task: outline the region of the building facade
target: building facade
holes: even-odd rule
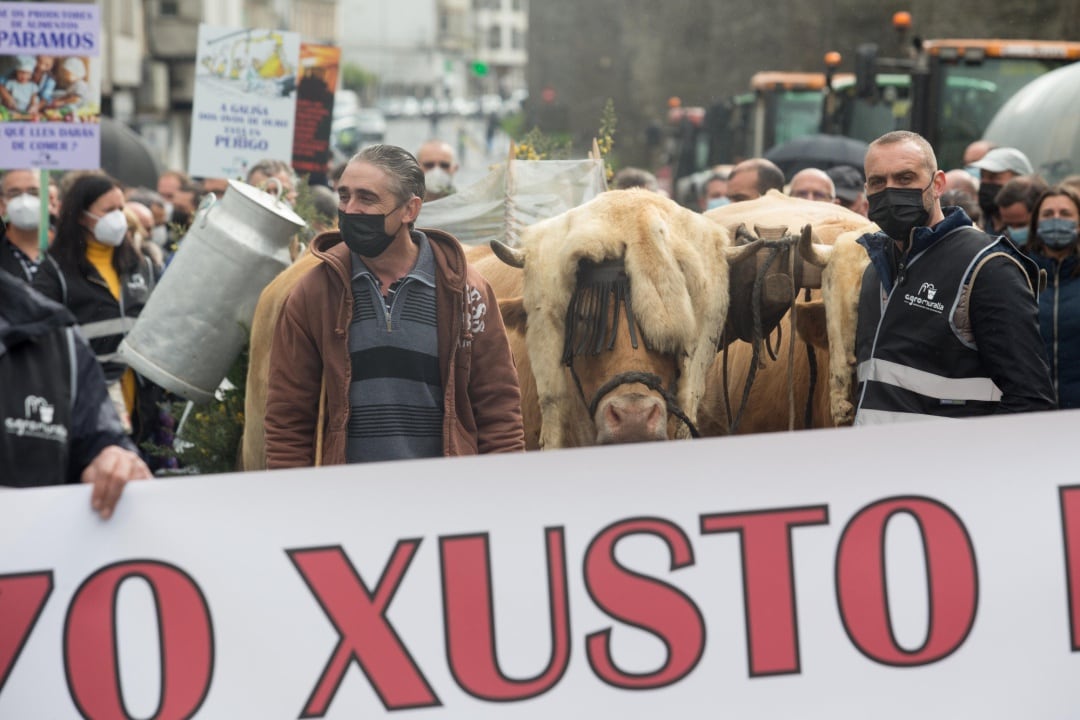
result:
[[[527,0],[343,0],[342,61],[354,63],[377,77],[380,96],[404,96],[445,101],[497,93],[507,96],[511,91],[525,88]]]
[[[479,75],[474,72],[473,89],[476,95],[495,93],[508,97],[513,91],[524,89],[526,85],[525,69],[527,58],[528,0],[472,0],[473,12],[473,33],[475,45],[475,60],[486,73]]]
[[[341,46],[343,63],[353,63],[376,76],[380,96],[405,96],[446,102],[497,94],[505,98],[526,87],[528,0],[97,0],[102,9],[103,54],[102,112],[136,129],[149,143],[165,168],[186,168],[194,88],[198,25],[285,30],[299,33],[302,41]]]

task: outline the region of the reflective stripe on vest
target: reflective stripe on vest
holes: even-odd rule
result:
[[[894,362],[877,358],[872,358],[861,363],[858,367],[858,382],[878,382],[939,400],[997,402],[1002,398],[1002,392],[989,377],[950,378],[919,370]]]
[[[124,316],[115,318],[83,324],[79,326],[82,333],[87,340],[118,334],[125,334],[131,330],[135,322],[135,318]]]
[[[942,421],[953,422],[959,418],[951,418],[935,415],[891,411],[862,408],[857,414],[854,425],[858,426],[881,425],[893,424],[901,422]]]

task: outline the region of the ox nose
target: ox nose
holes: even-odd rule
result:
[[[665,440],[667,431],[666,414],[666,405],[658,397],[637,393],[630,393],[604,398],[597,410],[596,424],[598,432],[597,441],[602,444],[627,443]]]

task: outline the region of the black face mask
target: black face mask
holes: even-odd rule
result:
[[[1002,184],[982,183],[979,188],[978,195],[978,204],[988,221],[991,216],[997,212],[998,208],[995,202],[995,198],[1002,188]]]
[[[385,229],[385,221],[388,214],[370,214],[346,213],[338,209],[339,228],[343,239],[348,248],[362,257],[374,258],[383,253],[392,243],[396,234],[386,234]],[[397,207],[390,211],[396,211]]]
[[[888,236],[896,240],[909,240],[912,228],[924,226],[931,216],[923,203],[923,195],[930,186],[924,189],[912,188],[886,188],[868,197],[869,206],[868,215],[869,219],[877,223]]]

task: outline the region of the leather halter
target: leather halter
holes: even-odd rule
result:
[[[621,373],[610,379],[601,386],[594,395],[591,401],[586,400],[582,385],[571,362],[569,366],[583,402],[587,402],[589,418],[594,417],[599,405],[603,398],[619,386],[627,384],[642,384],[663,397],[668,414],[673,415],[685,424],[693,438],[700,438],[700,433],[694,424],[679,406],[672,392],[663,387],[662,380],[657,374],[638,371],[630,371]]]
[[[587,398],[573,363],[574,356],[594,355],[613,350],[618,331],[620,307],[625,309],[632,347],[638,349],[638,331],[629,290],[630,281],[621,258],[599,262],[581,261],[579,265],[576,290],[567,308],[563,358],[563,363],[569,368],[582,400],[588,409],[589,417],[593,418],[603,398],[622,384],[641,384],[664,398],[668,415],[673,415],[686,425],[692,437],[700,437],[698,430],[678,404],[673,392],[664,387],[662,378],[652,372],[630,371],[617,374],[602,385],[591,399]],[[608,314],[612,294],[615,300],[613,321],[608,335]]]

